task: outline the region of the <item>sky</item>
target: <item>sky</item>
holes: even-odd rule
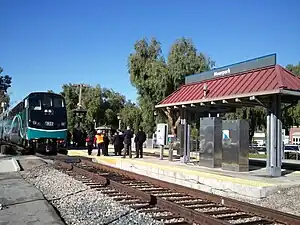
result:
[[[72,83],[84,83],[92,85],[99,84],[103,87],[110,88],[125,95],[127,99],[136,100],[136,90],[130,83],[127,65],[128,55],[133,52],[134,43],[139,39],[156,37],[161,43],[164,55],[167,56],[172,44],[177,39],[182,37],[191,38],[198,50],[215,61],[218,67],[261,56],[273,53],[277,53],[277,64],[284,66],[288,64],[297,64],[300,60],[300,0],[294,0],[225,0],[210,1],[188,0],[184,1],[174,0],[153,0],[149,1],[137,0],[118,1],[90,0],[0,0],[0,66],[4,69],[4,73],[12,76],[12,87],[8,90],[13,103],[22,99],[31,92],[52,90],[59,93],[63,84]]]

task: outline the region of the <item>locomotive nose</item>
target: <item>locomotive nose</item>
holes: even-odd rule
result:
[[[54,115],[54,110],[49,108],[48,109],[44,109],[44,115]]]

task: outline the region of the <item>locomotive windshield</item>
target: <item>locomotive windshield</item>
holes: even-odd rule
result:
[[[44,96],[40,98],[29,98],[29,105],[30,109],[35,110],[42,110],[42,108],[49,108],[51,107],[56,108],[60,108],[64,107],[64,103],[63,98],[59,97],[56,97]]]
[[[34,128],[47,129],[53,129],[51,130],[60,129],[66,129],[66,119],[67,121],[66,112],[64,98],[58,95],[48,94],[39,94],[41,95],[29,96],[28,100],[29,116],[29,126]]]

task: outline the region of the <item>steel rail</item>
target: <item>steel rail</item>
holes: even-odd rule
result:
[[[82,163],[86,164],[98,169],[110,172],[114,172],[121,175],[137,180],[144,181],[166,188],[179,192],[186,193],[194,197],[203,198],[216,203],[252,214],[268,219],[288,225],[300,225],[300,217],[295,215],[286,213],[265,207],[260,206],[248,203],[225,197],[205,192],[176,184],[171,183],[142,175],[120,169],[105,165],[92,162],[88,160],[82,159]]]
[[[230,225],[230,223],[213,217],[201,212],[198,212],[194,210],[186,208],[175,203],[165,200],[161,198],[137,189],[131,187],[104,177],[95,173],[90,172],[67,163],[59,160],[55,160],[55,164],[68,170],[73,170],[77,173],[84,175],[99,183],[104,186],[110,186],[115,189],[121,192],[134,196],[138,197],[147,202],[153,206],[155,205],[161,208],[169,211],[173,213],[186,219],[188,222],[201,224],[206,225]]]

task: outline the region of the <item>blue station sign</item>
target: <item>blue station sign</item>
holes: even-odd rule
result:
[[[258,58],[252,59],[245,61],[214,69],[213,70],[200,73],[199,74],[189,75],[185,77],[185,84],[203,81],[205,80],[209,80],[220,76],[225,76],[247,71],[260,68],[277,65],[276,64],[276,54],[272,54],[264,56]]]

